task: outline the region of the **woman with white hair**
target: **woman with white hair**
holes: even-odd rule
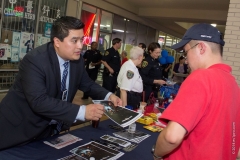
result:
[[[124,107],[128,105],[133,107],[133,109],[137,109],[141,100],[141,97],[143,89],[143,84],[142,79],[136,66],[140,64],[142,64],[141,63],[143,59],[143,53],[144,53],[143,49],[137,46],[134,46],[130,51],[130,59],[122,65],[122,66],[119,73],[117,78],[118,86],[117,95],[121,97],[122,103]]]

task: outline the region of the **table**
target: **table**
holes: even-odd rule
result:
[[[101,121],[98,128],[92,128],[92,126],[86,126],[82,128],[68,132],[69,133],[84,139],[61,149],[56,149],[47,145],[43,143],[43,140],[39,141],[32,142],[26,145],[12,148],[0,152],[0,160],[52,160],[60,158],[73,154],[68,151],[70,150],[91,141],[91,138],[100,140],[100,136],[107,134],[113,136],[112,132],[116,132],[116,130],[110,129],[108,125],[115,123],[108,119],[109,120]],[[121,160],[148,160],[153,159],[151,152],[152,145],[156,142],[159,133],[155,133],[148,130],[144,129],[142,124],[136,122],[137,125],[136,129],[144,132],[151,135],[151,136],[141,142],[135,149],[130,152],[121,151],[125,153],[122,157],[118,158]],[[55,136],[44,140],[46,140],[58,137],[59,136]],[[17,132],[16,135],[17,137]]]

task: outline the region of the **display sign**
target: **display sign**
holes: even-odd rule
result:
[[[21,34],[20,32],[13,32],[12,37],[12,46],[15,47],[19,47],[20,46],[20,42]]]
[[[28,0],[27,2],[27,6],[24,7],[26,7],[26,11],[24,17],[24,18],[28,19],[35,20],[35,14],[32,14],[33,2],[33,1]]]
[[[8,44],[4,44],[0,43],[0,60],[7,60],[8,54],[7,55],[8,49]]]
[[[56,18],[60,18],[60,9],[57,9],[56,17],[54,18],[50,18],[49,15],[50,11],[51,11],[49,6],[45,5],[44,5],[42,9],[42,14],[44,14],[40,17],[40,21],[49,23],[53,23],[56,19]]]
[[[11,51],[11,62],[18,62],[19,60],[19,47],[16,47],[12,46]]]
[[[4,15],[6,16],[10,16],[23,17],[27,19],[35,20],[35,14],[32,14],[33,5],[33,1],[28,0],[27,2],[27,6],[25,6],[26,8],[26,12],[24,12],[24,7],[20,6],[14,6],[16,7],[12,6],[16,3],[17,3],[17,0],[9,0],[9,3],[11,3],[11,8],[4,8]]]
[[[21,59],[30,51],[34,49],[34,35],[33,33],[21,32],[20,46],[19,51],[19,58]]]
[[[15,9],[11,8],[4,8],[4,15],[6,16],[10,16],[23,17],[24,9],[24,8],[19,6],[17,7],[13,8]]]
[[[24,8],[19,6],[14,8],[13,4],[14,5],[16,2],[17,4],[17,0],[9,0],[10,5],[11,3],[11,8],[4,8],[4,15],[9,16],[23,17]]]

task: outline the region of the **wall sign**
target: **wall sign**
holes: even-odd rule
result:
[[[35,20],[35,14],[32,14],[33,2],[33,1],[28,0],[27,2],[27,6],[24,7],[26,7],[26,11],[24,17],[24,18],[28,19]]]
[[[48,23],[53,23],[56,19],[56,18],[60,18],[60,11],[61,10],[57,9],[56,17],[54,18],[51,18],[49,17],[50,7],[46,5],[44,5],[42,9],[42,14],[44,14],[40,17],[40,21]]]
[[[9,0],[10,5],[11,3],[11,8],[4,8],[4,15],[9,16],[23,17],[24,8],[19,6],[14,8],[13,4],[14,5],[16,2],[17,4],[17,0]]]
[[[35,14],[32,14],[33,5],[33,1],[28,0],[27,2],[27,6],[25,6],[26,8],[26,12],[24,12],[24,7],[20,6],[15,6],[14,8],[14,4],[17,3],[17,0],[9,0],[9,3],[11,3],[11,8],[4,8],[4,15],[9,16],[23,17],[27,19],[35,20]]]

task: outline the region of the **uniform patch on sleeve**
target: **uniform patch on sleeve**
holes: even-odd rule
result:
[[[109,55],[109,52],[107,51],[106,50],[104,55],[106,56]]]
[[[143,67],[141,68],[144,68],[148,66],[148,62],[147,61],[143,61],[141,66]]]
[[[128,70],[126,75],[128,79],[132,79],[134,76],[134,72],[130,70]]]

